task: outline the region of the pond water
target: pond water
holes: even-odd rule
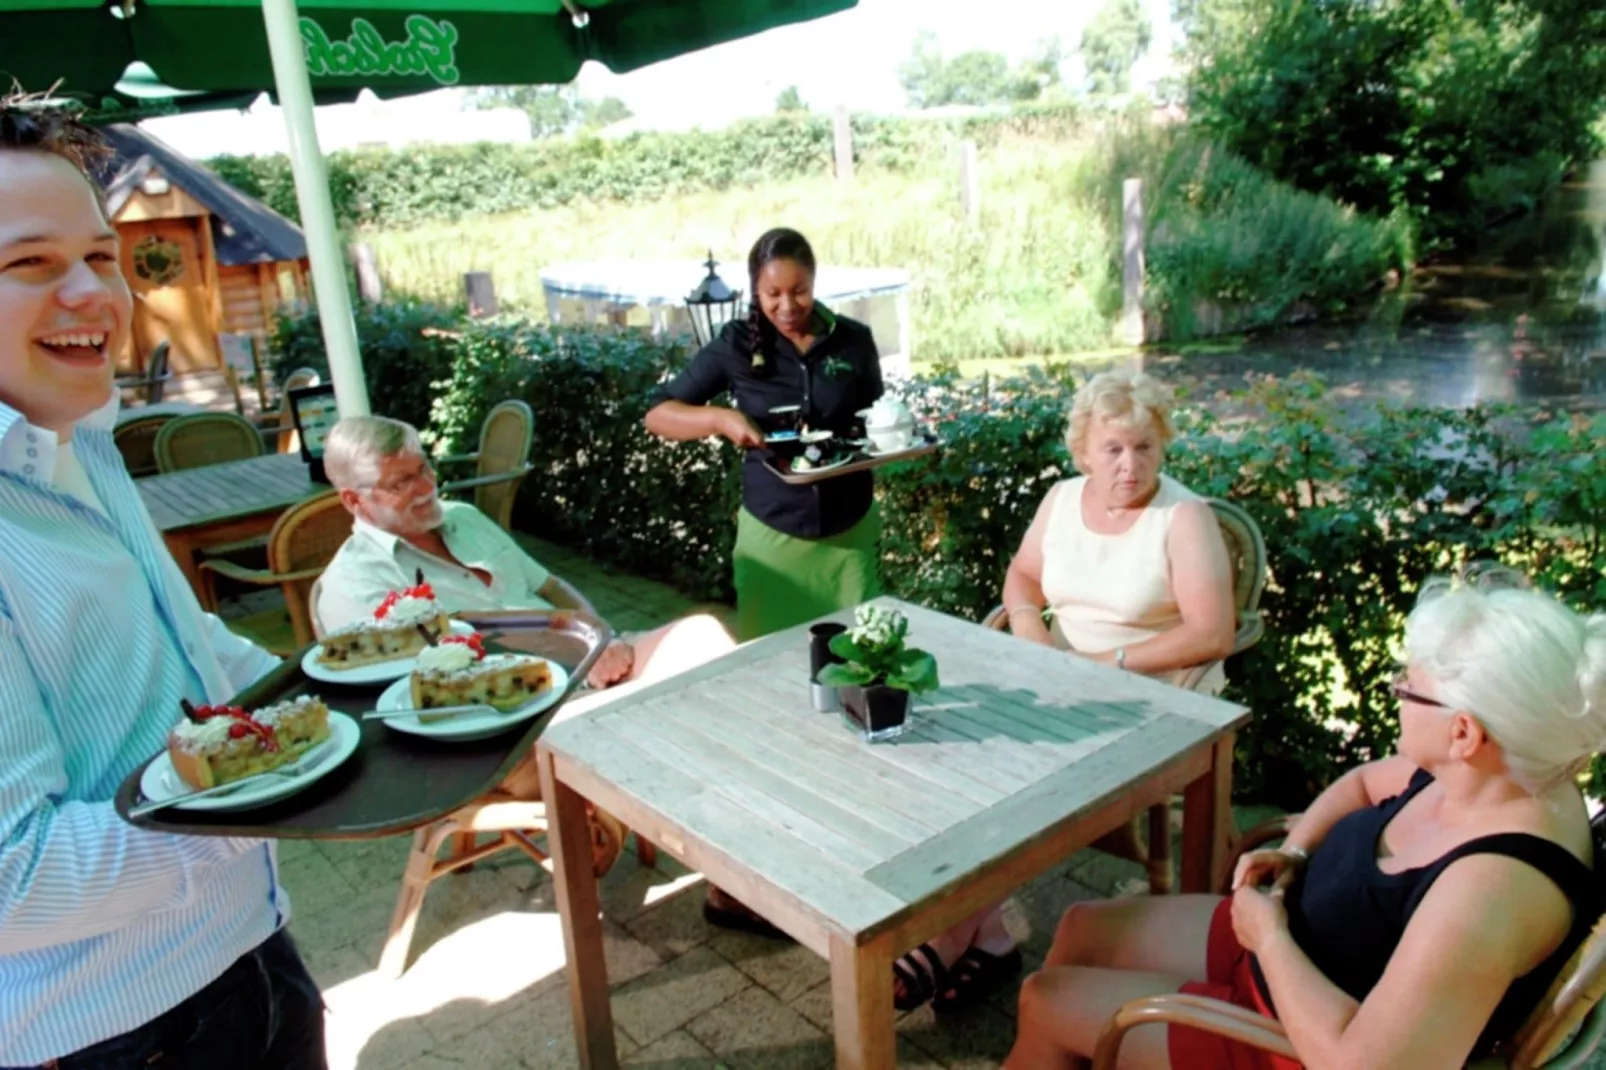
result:
[[[1145,368],[1197,394],[1241,388],[1251,376],[1309,370],[1321,374],[1340,397],[1367,400],[1387,397],[1410,403],[1455,407],[1494,402],[1513,402],[1578,411],[1606,408],[1606,160],[1581,170],[1537,211],[1492,233],[1477,247],[1454,261],[1422,267],[1405,287],[1380,299],[1361,320],[1280,329],[1256,334],[1231,345],[1194,347],[1184,354],[1151,352],[1140,358]]]

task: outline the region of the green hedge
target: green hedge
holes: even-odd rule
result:
[[[1271,581],[1262,603],[1266,638],[1229,664],[1230,695],[1256,712],[1240,743],[1237,783],[1244,798],[1301,806],[1340,769],[1392,746],[1396,708],[1388,693],[1400,624],[1422,579],[1475,557],[1495,557],[1525,569],[1581,606],[1606,607],[1602,530],[1606,520],[1606,413],[1590,419],[1483,406],[1463,411],[1393,406],[1343,409],[1316,378],[1262,381],[1231,402],[1226,416],[1187,404],[1178,417],[1183,435],[1168,454],[1167,471],[1201,493],[1231,498],[1256,517],[1269,547]],[[738,498],[735,451],[719,443],[664,444],[642,429],[647,391],[686,360],[684,351],[656,348],[637,335],[565,330],[506,320],[458,325],[462,334],[445,345],[430,340],[413,366],[439,376],[429,438],[443,450],[468,446],[489,406],[506,397],[522,397],[536,412],[535,471],[521,492],[516,519],[526,530],[573,545],[596,560],[668,580],[696,597],[730,597],[728,562]],[[1075,382],[1062,368],[1002,381],[914,380],[908,397],[948,442],[936,459],[887,469],[879,482],[884,521],[883,574],[889,592],[974,619],[998,601],[1004,567],[1051,482],[1072,474],[1062,443],[1065,408]],[[369,371],[375,411],[402,414],[416,403],[418,384]],[[395,316],[369,315],[362,331],[365,340],[397,330]],[[286,339],[307,331],[305,322],[280,333]]]
[[[403,150],[371,149],[332,153],[327,160],[336,217],[343,226],[410,226],[425,222],[559,206],[575,201],[649,201],[680,193],[711,190],[829,172],[833,165],[833,127],[831,119],[810,113],[741,121],[721,131],[639,134],[615,141],[588,137],[544,140],[518,145],[409,146]],[[861,166],[891,170],[909,169],[965,139],[988,145],[1008,136],[1064,137],[1079,128],[1079,111],[1072,105],[1030,107],[957,119],[852,117],[856,160]],[[276,155],[257,157],[215,157],[206,163],[227,181],[289,218],[300,218],[288,158]]]

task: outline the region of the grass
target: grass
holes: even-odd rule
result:
[[[956,163],[903,174],[864,172],[849,186],[821,177],[672,197],[645,204],[586,203],[359,235],[373,246],[388,292],[459,303],[464,272],[490,271],[504,307],[545,316],[540,270],[561,260],[701,258],[707,248],[741,254],[765,228],[789,224],[807,233],[824,263],[859,266],[895,266],[911,271],[914,350],[920,363],[1037,362],[1055,354],[1111,354],[1120,302],[1120,177],[1143,174],[1151,199],[1150,304],[1172,338],[1189,335],[1197,309],[1212,302],[1255,309],[1246,326],[1257,326],[1303,298],[1329,310],[1371,286],[1390,265],[1396,243],[1391,225],[1360,217],[1328,201],[1278,185],[1224,151],[1174,134],[1126,133],[1095,140],[1006,140],[981,156],[979,218],[965,218]],[[733,263],[723,273],[734,283],[744,272]]]

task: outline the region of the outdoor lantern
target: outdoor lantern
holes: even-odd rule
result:
[[[707,345],[717,336],[724,325],[738,316],[742,295],[740,291],[733,291],[717,273],[717,262],[710,251],[705,265],[708,271],[706,276],[686,298],[686,303],[699,345]]]
[[[327,484],[323,461],[324,442],[330,429],[339,418],[334,385],[327,383],[291,389],[288,394],[293,423],[299,437],[302,460],[309,466],[309,475],[313,482]]]

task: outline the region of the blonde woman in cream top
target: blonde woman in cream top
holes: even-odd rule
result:
[[[1145,374],[1106,373],[1096,377],[1075,395],[1067,441],[1083,476],[1056,485],[1045,498],[1005,578],[1004,600],[1015,635],[1130,671],[1163,677],[1224,657],[1232,648],[1235,620],[1226,547],[1209,505],[1159,472],[1164,449],[1174,435],[1165,391]],[[988,995],[1021,970],[1022,958],[1004,922],[1000,906],[988,907],[898,959],[895,965],[894,999],[901,1010],[930,1000],[941,1011],[958,1009]],[[1042,622],[1044,607],[1055,608],[1053,632]]]
[[[1129,671],[1173,680],[1192,667],[1223,659],[1231,650],[1236,624],[1227,549],[1209,504],[1160,471],[1165,449],[1174,436],[1167,393],[1151,376],[1111,371],[1097,376],[1075,395],[1066,442],[1082,476],[1056,484],[1046,495],[1005,577],[1004,602],[1013,634]],[[1225,682],[1218,666],[1203,686],[1217,692]],[[1051,610],[1051,624],[1043,623],[1044,609]]]
[[[1184,624],[1173,580],[1169,544],[1180,506],[1195,510],[1204,503],[1196,494],[1162,473],[1153,496],[1143,507],[1131,510],[1131,526],[1117,535],[1094,530],[1083,518],[1090,477],[1082,476],[1055,484],[1046,499],[1047,521],[1042,530],[1040,587],[1051,616],[1048,631],[1055,645],[1083,655],[1100,655],[1126,649]],[[1216,695],[1226,683],[1218,661],[1199,688]],[[1188,671],[1186,665],[1170,672],[1156,671],[1151,674],[1176,678]]]

